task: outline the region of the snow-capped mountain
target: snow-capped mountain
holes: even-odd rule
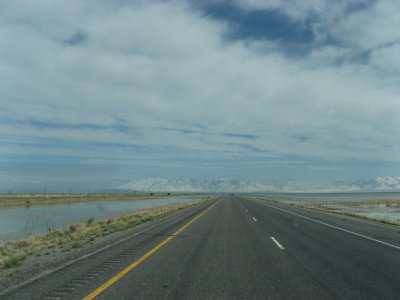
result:
[[[224,178],[209,180],[197,180],[185,178],[166,179],[162,178],[152,178],[136,181],[132,181],[117,188],[121,190],[132,190],[146,192],[241,192],[245,193],[266,192],[329,192],[352,191],[400,191],[400,177],[393,177],[387,176],[385,177],[379,177],[369,180],[347,181],[288,181],[272,179],[266,180],[240,180]]]
[[[168,179],[158,178],[148,178],[148,179],[137,181],[132,181],[126,184],[119,186],[119,189],[124,190],[131,190],[151,192],[247,192],[268,191],[272,191],[274,187],[264,183],[242,180],[238,180],[223,178],[211,180],[197,180],[185,178]]]
[[[149,178],[144,180],[136,181],[132,181],[126,184],[119,186],[119,189],[128,190],[144,191],[149,192],[149,191],[156,192],[198,192],[202,189],[198,187],[198,183],[195,180],[183,178],[170,179],[158,178]]]

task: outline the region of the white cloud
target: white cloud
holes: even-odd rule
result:
[[[188,157],[193,156],[190,151],[195,150],[196,156],[210,157],[210,151],[222,158],[245,155],[249,157],[291,155],[326,158],[349,158],[398,160],[399,139],[398,135],[399,121],[395,116],[399,109],[399,96],[375,70],[368,65],[355,69],[352,63],[335,64],[336,60],[351,55],[346,47],[327,46],[313,51],[306,58],[288,58],[281,54],[279,45],[269,41],[261,42],[224,41],[223,36],[228,28],[226,23],[206,18],[183,2],[136,2],[122,3],[75,1],[47,1],[38,6],[36,2],[2,2],[0,13],[0,80],[3,116],[21,121],[38,121],[71,126],[35,126],[30,123],[11,123],[4,126],[0,134],[46,138],[153,146],[181,147]],[[363,48],[379,46],[396,37],[393,28],[397,21],[384,20],[387,10],[376,4],[369,13],[358,14],[343,21],[344,27],[355,33],[354,39],[336,27],[330,30],[338,37]],[[267,4],[286,10],[290,16],[300,20],[311,11],[322,12],[327,2],[311,2],[295,1],[295,5],[289,6],[279,1]],[[385,72],[393,67],[388,59],[398,57],[394,47],[375,50],[371,56],[371,66]],[[92,156],[103,155],[104,151],[86,151],[68,149],[64,153]],[[260,138],[249,140],[223,135],[223,133],[253,134]],[[138,155],[131,150],[112,153],[128,160]],[[251,152],[239,144],[249,144],[253,147],[271,152]],[[82,42],[74,45],[67,44],[78,33],[82,35]],[[192,133],[163,130],[159,128],[180,128],[196,131]],[[374,33],[380,26],[386,37],[381,40]],[[105,127],[98,129],[77,125],[90,124]],[[371,16],[377,16],[377,21],[369,27]],[[127,126],[128,131],[118,130],[115,125]],[[372,32],[373,42],[367,43],[368,32]],[[300,136],[307,137],[307,142],[299,142]],[[327,30],[325,25],[318,30]],[[52,148],[43,148],[50,153]],[[25,148],[29,153],[33,148]]]
[[[338,64],[343,58],[348,56],[346,49],[330,46],[325,46],[320,48],[314,49],[310,52],[309,56],[309,60],[306,62],[305,67],[309,66],[310,68],[327,67],[333,66]]]
[[[346,49],[351,51],[346,55],[355,63],[360,64],[362,52],[374,49],[383,48],[390,46],[394,43],[400,43],[400,33],[398,29],[400,26],[400,6],[396,1],[386,0],[377,1],[361,0],[342,1],[314,0],[303,1],[305,0],[282,1],[276,0],[240,0],[233,2],[239,7],[246,10],[276,10],[289,17],[300,25],[309,20],[317,42],[325,42],[329,37],[336,39],[341,42]]]
[[[344,41],[349,45],[357,49],[364,50],[387,46],[389,44],[395,42],[400,42],[400,33],[398,29],[400,25],[400,6],[396,1],[384,0],[382,1],[374,1],[368,9],[363,9],[347,15],[344,14],[338,15],[331,19],[332,33],[337,37]]]
[[[376,68],[387,75],[391,76],[400,77],[400,64],[395,62],[400,62],[400,43],[386,47],[377,49],[373,51],[370,56],[370,62],[371,66]]]

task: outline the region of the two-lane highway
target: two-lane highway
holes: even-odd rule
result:
[[[132,238],[110,251],[105,251],[34,282],[7,295],[7,299],[204,299],[400,299],[400,234],[398,229],[342,217],[282,205],[246,197],[226,196],[219,201],[188,210],[182,214]],[[103,268],[105,272],[93,271],[107,264],[111,267]]]

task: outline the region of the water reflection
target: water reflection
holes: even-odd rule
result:
[[[25,238],[32,235],[48,231],[53,228],[59,228],[72,223],[85,221],[92,217],[97,219],[110,218],[132,211],[173,203],[189,202],[201,198],[201,196],[185,196],[183,197],[171,197],[151,199],[116,200],[106,201],[99,201],[76,203],[72,203],[60,205],[44,206],[32,206],[28,204],[23,208],[12,208],[0,209],[0,242]]]

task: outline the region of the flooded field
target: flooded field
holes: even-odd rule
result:
[[[348,213],[366,217],[373,219],[388,221],[400,224],[400,192],[354,192],[352,193],[275,193],[253,194],[251,195],[254,196],[277,201],[289,204],[293,204],[300,205],[312,208],[317,208],[324,209],[341,213]]]
[[[53,228],[59,228],[72,223],[85,221],[90,218],[102,219],[114,217],[132,211],[168,204],[194,201],[203,197],[202,195],[191,196],[169,197],[150,199],[116,200],[109,201],[105,200],[44,206],[30,206],[15,208],[8,208],[0,209],[0,243],[10,240],[16,240],[47,231]]]

